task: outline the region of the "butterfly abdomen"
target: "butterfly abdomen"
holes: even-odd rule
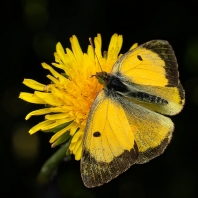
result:
[[[160,97],[153,95],[147,94],[149,93],[139,92],[128,92],[126,96],[134,98],[140,101],[146,102],[149,103],[164,104],[168,104],[168,101]]]
[[[128,98],[132,98],[143,102],[161,104],[168,104],[168,101],[160,97],[143,92],[137,91],[134,88],[134,92],[133,90],[129,90],[127,86],[121,81],[119,77],[112,75],[109,74],[105,72],[102,72],[98,73],[99,78],[103,78],[102,79],[104,82],[105,87],[107,91],[106,93],[107,95],[110,94],[116,93],[120,95]]]

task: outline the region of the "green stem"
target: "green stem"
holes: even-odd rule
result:
[[[70,142],[67,142],[46,161],[42,167],[40,172],[38,176],[38,180],[40,184],[44,184],[48,183],[48,182],[50,179],[52,174],[56,168],[59,164],[61,161],[62,163],[63,158],[66,157],[66,153],[68,149]]]

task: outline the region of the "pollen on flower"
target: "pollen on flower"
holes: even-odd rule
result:
[[[72,51],[68,48],[64,49],[60,43],[56,43],[55,62],[51,64],[55,67],[64,70],[61,74],[49,65],[45,63],[42,63],[43,68],[49,70],[50,74],[46,76],[50,79],[48,86],[31,79],[26,79],[22,82],[27,86],[35,90],[33,94],[21,92],[19,98],[20,98],[28,102],[45,105],[42,109],[36,110],[29,113],[26,117],[27,120],[32,116],[41,115],[45,115],[45,120],[39,123],[30,129],[29,133],[32,134],[40,130],[45,131],[54,132],[55,134],[51,137],[50,142],[53,147],[72,139],[69,147],[69,151],[74,154],[76,160],[80,160],[82,153],[82,141],[89,112],[94,100],[99,92],[102,88],[102,86],[95,77],[90,77],[97,73],[96,72],[100,71],[100,64],[104,71],[109,72],[111,71],[112,67],[118,58],[118,55],[122,45],[123,40],[121,35],[114,34],[111,39],[108,50],[104,58],[101,51],[102,43],[101,35],[99,34],[94,38],[95,50],[95,54],[90,44],[88,47],[87,54],[82,52],[80,45],[76,36],[72,36],[70,39]]]

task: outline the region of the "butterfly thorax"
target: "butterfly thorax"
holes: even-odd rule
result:
[[[103,84],[106,89],[116,91],[121,91],[123,92],[128,91],[126,87],[120,80],[118,77],[113,75],[106,72],[97,72],[96,75],[95,75],[99,82],[99,83]]]

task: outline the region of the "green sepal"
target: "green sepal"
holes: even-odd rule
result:
[[[65,142],[70,138],[71,138],[70,133],[69,135],[69,131],[67,131],[62,135],[52,144],[53,146],[53,148]]]
[[[69,148],[68,146],[68,149],[66,151],[66,156],[68,156],[72,154],[71,152],[70,154]],[[72,138],[70,138],[68,142],[70,146]]]
[[[68,79],[70,77],[65,73],[61,73],[61,75]]]
[[[74,121],[69,121],[71,122],[67,122],[56,127],[51,129],[45,130],[42,131],[44,132],[54,132],[55,133],[66,127]]]
[[[44,184],[48,183],[52,175],[57,167],[62,161],[66,156],[65,154],[69,147],[70,143],[68,142],[66,143],[49,158],[43,165],[38,176],[38,179],[39,183]]]
[[[105,51],[103,53],[103,58],[107,59],[108,55],[108,53],[109,52]]]

